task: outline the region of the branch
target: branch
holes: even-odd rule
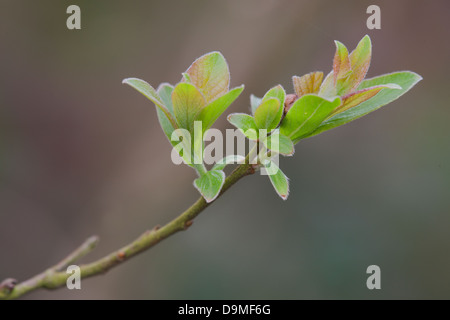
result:
[[[158,226],[145,232],[138,238],[129,244],[118,250],[94,262],[80,266],[81,278],[85,278],[101,274],[116,266],[130,258],[152,247],[161,241],[178,232],[185,230],[191,226],[195,217],[211,204],[206,202],[203,197],[201,197],[185,211],[177,217],[162,227]],[[71,275],[66,273],[64,269],[69,265],[75,262],[93,250],[98,242],[98,238],[94,236],[88,239],[77,249],[56,265],[33,277],[25,281],[18,284],[16,280],[9,278],[3,281],[0,285],[0,299],[15,299],[27,293],[41,288],[50,289],[55,289],[66,285],[67,278]],[[219,197],[234,184],[243,177],[255,172],[254,166],[248,163],[248,155],[245,163],[238,166],[226,179]]]
[[[68,277],[69,275],[62,271],[64,269],[90,252],[94,249],[98,242],[98,237],[94,236],[89,238],[79,247],[60,262],[54,266],[39,274],[17,285],[17,280],[10,278],[4,280],[0,285],[0,299],[14,299],[28,292],[42,287],[49,288],[50,282],[53,282],[52,278],[57,274],[64,274]]]

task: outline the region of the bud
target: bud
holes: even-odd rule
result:
[[[286,97],[284,107],[284,114],[286,114],[287,113],[294,103],[298,98],[299,97],[295,94],[287,94]]]

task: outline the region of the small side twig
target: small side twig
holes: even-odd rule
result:
[[[205,209],[211,204],[206,202],[203,197],[201,197],[185,211],[177,217],[162,227],[158,226],[145,232],[134,241],[122,248],[113,252],[106,256],[94,262],[80,266],[81,278],[85,278],[101,274],[134,256],[147,250],[166,238],[180,231],[186,230],[193,224],[193,220]],[[19,283],[13,279],[7,279],[0,284],[0,299],[15,299],[22,296],[27,293],[41,288],[50,289],[55,289],[64,286],[69,276],[64,269],[71,264],[75,262],[93,250],[98,242],[98,238],[94,236],[88,239],[78,248],[57,264],[41,273],[23,282]],[[249,158],[247,155],[245,163],[238,166],[225,181],[221,191],[220,196],[240,179],[255,172],[254,165],[249,164]]]
[[[41,287],[52,288],[53,278],[57,275],[66,274],[61,271],[71,264],[74,263],[93,250],[97,244],[99,240],[97,236],[93,236],[89,238],[80,246],[60,262],[54,266],[35,276],[17,285],[17,280],[10,278],[3,281],[0,285],[0,299],[14,299],[28,292]]]
[[[61,271],[65,269],[70,265],[79,260],[83,257],[85,256],[93,250],[97,245],[100,239],[96,236],[91,236],[93,237],[88,238],[83,244],[61,261],[52,268],[55,271]]]

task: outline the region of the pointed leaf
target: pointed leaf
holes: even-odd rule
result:
[[[191,83],[195,85],[204,95],[207,101],[211,101],[224,94],[228,91],[229,87],[230,78],[228,66],[226,60],[220,52],[212,52],[202,56],[193,62],[186,72],[189,76]]]
[[[270,180],[275,190],[280,197],[284,200],[286,200],[289,194],[289,184],[288,179],[285,175],[274,162],[268,160],[265,164],[265,168],[268,174]]]
[[[338,79],[342,79],[347,77],[351,71],[351,67],[348,50],[347,49],[345,45],[338,41],[335,41],[336,47],[336,51],[333,63],[333,76],[334,84],[336,85]]]
[[[263,99],[261,105],[257,108],[255,112],[254,119],[256,126],[260,129],[266,129],[269,131],[276,128],[281,120],[281,116],[279,116],[279,110],[282,109],[280,105],[280,101],[276,98],[269,98],[267,99]]]
[[[308,94],[303,96],[297,100],[288,112],[282,122],[280,128],[280,132],[290,138],[294,143],[300,139],[313,131],[327,118],[329,114],[341,104],[341,99],[338,97],[331,101],[315,95]]]
[[[344,72],[340,75],[336,74],[337,70],[342,68],[342,64],[340,64],[338,69],[334,62],[333,69],[327,76],[322,84],[319,92],[319,96],[326,97],[332,97],[336,95],[345,95],[351,92],[357,88],[365,77],[369,68],[371,59],[371,47],[372,47],[370,38],[367,34],[358,44],[354,51],[349,56],[351,69],[347,71],[347,73]],[[342,56],[345,56],[345,52],[344,45],[336,41],[338,47],[337,51],[342,50]],[[336,52],[337,56],[341,56]],[[347,70],[346,66],[343,70]],[[340,45],[342,49],[339,49]]]
[[[203,122],[203,126],[202,127],[203,133],[213,125],[214,123],[220,116],[242,92],[244,88],[243,84],[242,86],[233,89],[213,101],[208,105],[200,111],[195,120],[199,120]]]
[[[294,75],[292,79],[293,81],[294,91],[298,97],[300,97],[306,94],[311,94],[309,93],[318,94],[323,78],[323,72],[313,72],[299,77]]]
[[[387,88],[390,89],[401,89],[400,85],[394,84],[387,84],[385,85],[380,85],[364,89],[354,92],[342,97],[342,104],[328,117],[331,117],[338,113],[344,112],[345,111],[356,106],[365,101],[366,101],[374,96],[383,89]]]
[[[228,115],[227,119],[232,125],[241,130],[244,135],[251,140],[257,140],[258,138],[258,129],[255,123],[254,118],[247,114],[241,113],[235,113]]]
[[[137,78],[127,78],[122,81],[122,83],[130,85],[132,87],[138,91],[149,99],[158,106],[162,108],[166,108],[165,107],[154,88],[149,84],[145,81]]]
[[[272,134],[262,139],[262,143],[266,146],[266,148],[275,152],[288,156],[292,156],[294,153],[294,145],[290,138],[277,132],[275,132]]]
[[[334,83],[334,79],[333,72],[332,70],[325,78],[325,80],[323,81],[319,91],[318,95],[325,98],[329,98],[333,97],[337,95],[336,90]]]
[[[254,116],[254,113],[259,105],[261,104],[262,100],[262,98],[259,98],[252,94],[250,95],[251,111]]]
[[[159,86],[157,92],[162,101],[172,115],[173,115],[173,108],[171,99],[171,95],[173,90],[172,86],[164,83]],[[174,130],[175,129],[165,114],[157,107],[157,114],[159,122],[165,134],[169,141],[173,146],[174,142],[171,141],[171,137]]]
[[[169,111],[163,103],[157,93],[152,86],[145,81],[137,78],[127,78],[122,81],[122,83],[127,84],[131,86],[150,100],[165,114],[168,120],[169,120],[173,127],[177,127],[176,121]]]
[[[358,44],[354,51],[350,54],[350,58],[352,73],[347,80],[347,88],[343,89],[343,91],[337,93],[342,95],[350,92],[354,90],[358,87],[365,77],[369,68],[371,60],[372,45],[370,37],[367,34]]]
[[[315,131],[307,136],[313,136],[336,127],[347,123],[363,116],[397,99],[408,91],[417,83],[422,80],[421,76],[413,72],[407,71],[402,72],[398,72],[377,77],[363,81],[357,90],[362,90],[376,86],[394,83],[401,87],[403,89],[382,89],[377,95],[370,99],[361,103],[354,107],[343,112],[337,114],[323,122]]]
[[[218,162],[216,163],[212,169],[213,170],[222,170],[229,164],[242,163],[245,159],[245,157],[240,155],[230,155],[223,158]]]
[[[162,83],[158,86],[157,93],[164,105],[169,111],[173,116],[173,106],[171,96],[172,98],[172,94],[174,87],[168,83]]]
[[[194,181],[194,185],[208,203],[209,203],[216,199],[218,195],[219,195],[225,181],[225,173],[220,170],[211,170]]]
[[[197,115],[204,106],[205,106],[206,102],[203,96],[200,92],[194,85],[187,83],[182,82],[177,85],[174,89],[172,95],[173,111],[178,124],[180,128],[186,129],[190,131],[193,129],[193,125]]]

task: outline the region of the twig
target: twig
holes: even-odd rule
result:
[[[3,281],[0,285],[0,299],[14,299],[28,292],[42,287],[47,288],[51,288],[55,278],[56,277],[60,278],[63,273],[67,278],[69,275],[61,271],[69,265],[80,259],[94,249],[98,242],[98,237],[94,236],[88,239],[79,247],[70,254],[59,263],[54,266],[35,276],[19,284],[18,285],[16,280],[10,278]]]
[[[98,243],[99,239],[97,236],[93,236],[89,238],[83,243],[83,244],[69,255],[51,269],[55,270],[53,271],[61,271],[66,268],[73,263],[79,260],[83,257],[89,253],[95,248]]]
[[[201,196],[196,202],[180,215],[162,227],[157,227],[147,231],[134,241],[122,248],[94,262],[80,266],[81,278],[85,278],[97,275],[105,272],[128,259],[150,248],[166,238],[180,231],[185,230],[191,226],[194,218],[210,205]],[[55,289],[64,286],[69,275],[63,270],[68,266],[81,258],[94,249],[98,241],[98,237],[92,237],[84,241],[86,242],[56,265],[33,277],[25,281],[18,284],[14,279],[7,279],[0,284],[0,299],[15,299],[22,296],[27,293],[41,288],[50,289]],[[243,177],[255,172],[254,165],[250,164],[247,157],[245,163],[240,165],[227,177],[219,197],[234,184]]]

